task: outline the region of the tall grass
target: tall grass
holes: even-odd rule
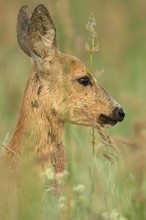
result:
[[[0,160],[0,219],[5,220],[26,220],[67,219],[99,219],[122,220],[126,219],[131,220],[144,220],[146,217],[146,176],[145,172],[146,164],[145,160],[146,152],[145,148],[146,138],[145,113],[146,109],[145,98],[146,94],[145,85],[146,78],[145,69],[146,35],[146,29],[145,12],[146,4],[143,0],[135,1],[118,1],[114,0],[106,1],[72,1],[62,1],[62,5],[51,0],[49,1],[42,1],[52,12],[58,32],[58,39],[61,46],[62,50],[66,50],[80,58],[90,67],[90,61],[88,56],[84,51],[87,33],[85,29],[85,25],[89,12],[93,11],[97,22],[98,38],[101,50],[97,57],[93,56],[93,69],[104,69],[104,73],[100,79],[104,85],[110,92],[115,99],[123,106],[126,111],[126,117],[124,122],[116,126],[116,128],[110,131],[110,135],[119,150],[119,161],[112,163],[103,156],[103,151],[105,144],[101,143],[101,137],[95,129],[95,134],[97,138],[94,148],[94,158],[91,143],[90,129],[71,125],[66,125],[64,140],[64,144],[66,148],[67,165],[66,172],[57,176],[57,181],[59,190],[57,193],[54,187],[54,175],[51,167],[43,179],[39,177],[29,162],[24,160],[19,166],[15,173],[9,170],[4,161]],[[0,49],[0,142],[6,145],[14,127],[16,120],[25,80],[30,69],[30,63],[20,50],[16,42],[16,35],[15,30],[17,13],[20,7],[25,1],[14,0],[13,2],[9,0],[5,1],[1,0],[0,26],[1,34]],[[62,14],[62,7],[65,11],[65,19],[60,21]],[[35,1],[35,3],[29,2],[30,6],[34,7],[40,1]],[[71,29],[69,34],[65,25]],[[66,37],[67,41],[63,41]]]

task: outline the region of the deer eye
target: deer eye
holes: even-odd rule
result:
[[[86,87],[87,86],[91,85],[91,82],[89,77],[87,76],[83,76],[85,77],[82,77],[76,80],[80,83],[80,84]]]

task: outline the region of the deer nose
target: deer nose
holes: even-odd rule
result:
[[[121,108],[116,107],[114,110],[114,114],[116,115],[118,121],[122,121],[124,119],[125,115],[125,113],[123,109]]]

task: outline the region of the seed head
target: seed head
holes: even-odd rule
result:
[[[95,18],[93,13],[90,13],[92,14],[88,17],[88,21],[86,25],[86,29],[88,30],[90,36],[96,38],[97,36],[97,34],[95,30],[96,22]]]

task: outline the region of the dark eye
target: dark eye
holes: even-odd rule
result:
[[[87,86],[91,85],[91,82],[89,77],[87,76],[83,76],[85,77],[82,77],[76,80],[80,83],[80,84],[86,87]]]

